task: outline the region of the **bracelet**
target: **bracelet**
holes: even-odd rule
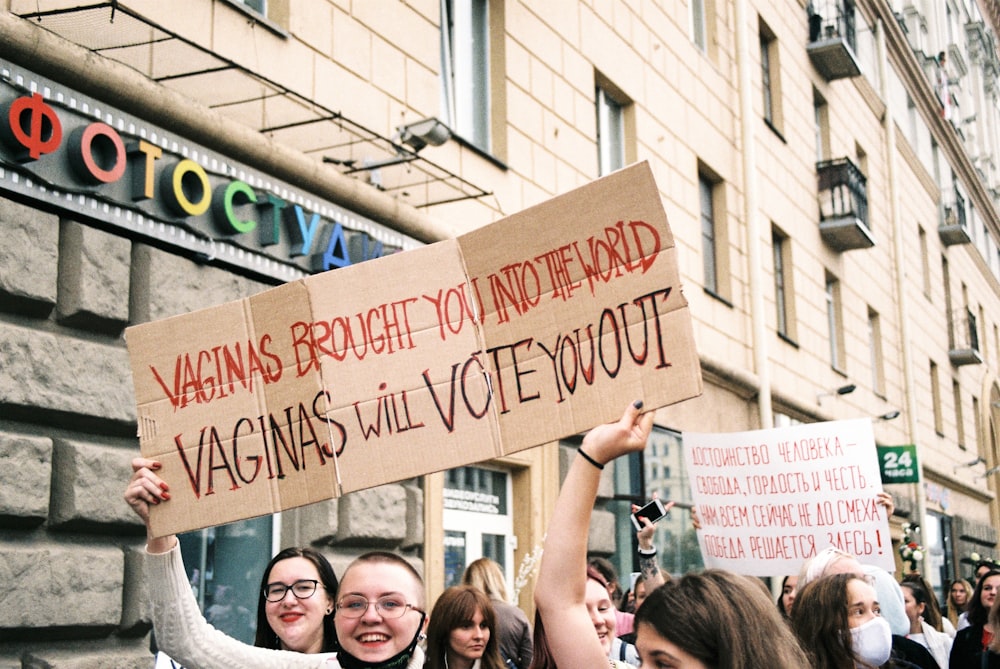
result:
[[[578,449],[578,452],[584,459],[598,469],[603,470],[605,466],[597,461],[586,453],[580,446]]]
[[[655,546],[649,549],[644,549],[640,547],[637,548],[637,551],[640,556],[654,556],[657,554],[657,550]]]

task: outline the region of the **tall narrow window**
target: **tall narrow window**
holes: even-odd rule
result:
[[[965,449],[965,435],[961,393],[959,381],[953,379],[952,386],[955,415],[957,435],[957,443],[961,448]]]
[[[920,255],[922,282],[922,286],[925,297],[930,299],[931,293],[930,273],[928,251],[928,242],[926,232],[922,226],[918,226],[918,236],[920,251]]]
[[[943,436],[943,422],[941,402],[939,371],[937,364],[931,360],[929,364],[929,369],[931,389],[931,396],[933,412],[934,428],[937,434]]]
[[[703,52],[707,52],[707,42],[708,36],[706,10],[705,4],[707,0],[690,0],[691,24],[691,38],[695,45]]]
[[[884,363],[882,346],[881,327],[879,314],[869,307],[868,314],[868,334],[870,354],[870,360],[872,379],[872,386],[875,393],[884,396],[885,392]]]
[[[971,408],[973,419],[974,433],[976,452],[978,454],[982,452],[982,445],[983,441],[982,437],[981,424],[979,416],[979,399],[974,396],[971,399]],[[964,450],[965,448],[964,444],[959,444]]]
[[[713,193],[715,186],[705,175],[699,175],[699,182],[701,231],[703,260],[703,279],[705,288],[714,293],[718,293],[718,287],[717,248],[715,211]]]
[[[781,96],[778,42],[775,35],[763,20],[759,20],[759,38],[761,66],[763,105],[763,118],[770,126],[778,132],[782,132]]]
[[[814,103],[814,116],[816,151],[816,161],[820,162],[828,159],[831,155],[830,142],[829,116],[827,103],[820,93],[814,89],[813,95]]]
[[[946,257],[942,255],[941,260],[945,308],[945,312],[948,325],[949,349],[955,349],[955,330],[954,323],[953,302],[950,290],[950,268]]]
[[[490,99],[489,76],[489,49],[488,0],[441,0],[442,117],[444,121],[454,133],[484,151],[490,151],[489,120]]]
[[[987,367],[989,362],[988,339],[984,308],[981,303],[978,308],[978,320],[976,323],[976,340],[978,344],[978,348]],[[978,335],[981,331],[982,336]]]
[[[837,278],[827,273],[825,280],[825,296],[830,347],[831,368],[840,371],[845,371],[845,348],[842,324],[842,314],[840,290],[840,285]]]
[[[623,167],[625,163],[625,127],[623,106],[617,101],[602,87],[598,86],[596,90],[597,137],[599,175],[608,174]]]
[[[789,238],[776,227],[772,227],[772,250],[776,315],[776,327],[778,334],[788,339],[795,339],[794,301],[794,293],[791,274],[792,263],[791,258],[791,244]]]

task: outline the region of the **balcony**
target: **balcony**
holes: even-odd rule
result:
[[[967,224],[965,201],[956,188],[954,195],[954,201],[941,205],[941,219],[938,230],[941,241],[947,246],[972,243],[971,232]]]
[[[952,342],[949,352],[949,358],[952,365],[957,367],[972,364],[981,364],[983,359],[979,349],[977,324],[975,314],[969,308],[963,308],[956,311],[952,316],[951,322]]]
[[[870,248],[875,244],[869,225],[866,186],[866,178],[849,158],[842,158],[817,163],[820,215],[819,227],[822,239],[830,248],[841,252],[855,249]]]
[[[857,45],[856,37],[854,0],[813,0],[807,6],[809,29],[809,39],[807,51],[813,64],[823,77],[828,81],[860,75],[861,71],[856,54]]]

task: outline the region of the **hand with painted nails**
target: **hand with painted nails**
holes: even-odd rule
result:
[[[151,507],[170,500],[169,485],[155,473],[162,465],[157,461],[140,457],[132,460],[133,474],[124,494],[124,499],[138,516],[142,519],[146,526],[148,539],[147,550],[155,553],[164,552],[172,547],[176,540],[173,535],[157,538],[153,536],[150,526],[149,516]]]

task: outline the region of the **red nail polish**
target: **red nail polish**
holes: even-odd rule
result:
[[[162,499],[165,500],[169,500],[170,498],[170,493],[168,492],[164,492],[162,495]]]

